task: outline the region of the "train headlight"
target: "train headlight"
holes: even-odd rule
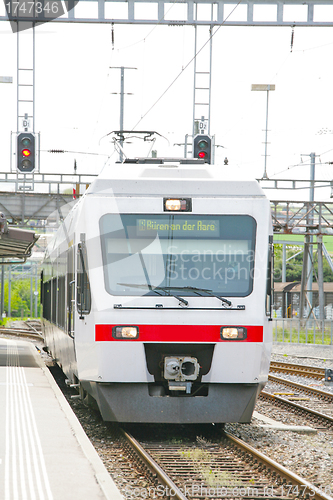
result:
[[[247,329],[243,327],[221,327],[221,339],[226,340],[242,340],[246,339],[247,335]]]
[[[192,209],[192,200],[189,198],[164,198],[164,211],[181,211],[190,212]]]
[[[139,336],[139,330],[137,326],[114,326],[112,330],[112,334],[115,339],[137,339]]]

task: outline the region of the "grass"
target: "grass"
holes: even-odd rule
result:
[[[214,470],[207,468],[201,472],[202,473],[204,480],[208,487],[214,488],[219,487],[225,487],[232,486],[234,487],[243,485],[239,480],[235,479],[235,476],[228,471]]]
[[[212,488],[233,486],[234,487],[244,485],[240,481],[236,479],[235,475],[230,472],[211,467],[214,460],[212,455],[209,451],[198,448],[190,449],[180,452],[181,456],[186,459],[192,461],[195,467],[195,470],[201,474],[207,486]]]
[[[274,325],[273,328],[273,341],[285,343],[315,344],[322,345],[331,345],[333,333],[330,327],[326,327],[323,332],[319,327],[314,328],[314,327],[309,328],[302,327],[298,328],[292,327],[287,323],[283,329],[283,327]]]
[[[35,320],[39,320],[42,318],[37,318],[25,317],[21,318],[13,317],[5,317],[0,320],[0,325],[5,327],[12,323],[16,321],[20,321]]]
[[[280,235],[275,234],[274,237],[274,241],[275,243],[279,243],[279,241],[297,241],[304,242],[304,235],[302,234],[294,234],[290,235],[284,234],[278,234]],[[323,237],[323,241],[325,245],[325,246],[329,253],[333,253],[333,239],[331,235],[324,235]]]

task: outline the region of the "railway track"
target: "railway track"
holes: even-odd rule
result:
[[[145,492],[136,488],[133,492],[133,497],[156,498],[173,498],[177,500],[235,499],[240,500],[261,500],[265,499],[278,500],[306,499],[327,500],[332,498],[302,478],[238,438],[230,434],[223,432],[222,437],[213,441],[198,437],[191,442],[178,443],[173,440],[168,442],[151,440],[139,441],[127,432],[122,431],[125,439],[124,447],[131,457],[135,454],[137,458],[147,469],[149,478],[153,485],[147,488]],[[131,496],[130,488],[127,495]]]
[[[333,500],[332,494],[328,487],[331,481],[319,480],[313,470],[308,476],[308,467],[300,467],[302,478],[250,446],[233,435],[234,431],[221,434],[221,430],[208,432],[204,427],[182,426],[182,430],[176,430],[171,426],[132,426],[128,428],[134,437],[127,433],[121,432],[116,424],[102,422],[98,414],[85,406],[81,400],[73,399],[68,394],[68,398],[79,417],[81,422],[99,453],[109,472],[116,482],[125,499],[134,500],[144,498],[190,500],[293,500],[314,499]],[[285,454],[268,449],[268,453],[278,461],[282,460],[287,467]],[[323,491],[313,486],[313,481],[318,486],[322,485]],[[63,390],[71,392],[66,385],[63,381]],[[198,432],[204,434],[204,438],[196,437]],[[261,449],[264,443],[260,439]],[[265,435],[270,431],[264,430]],[[299,468],[295,467],[294,472]]]
[[[317,410],[297,403],[275,394],[271,394],[263,390],[260,395],[260,399],[268,402],[274,405],[284,409],[288,409],[288,411],[292,411],[298,415],[308,418],[316,427],[321,429],[323,425],[326,427],[333,427],[333,418],[332,416]]]
[[[277,372],[306,377],[315,379],[320,380],[325,377],[325,369],[317,367],[281,362],[271,361],[270,366],[270,372]]]
[[[299,415],[306,416],[317,428],[323,425],[326,427],[332,427],[333,421],[333,394],[324,390],[313,387],[270,374],[268,377],[269,385],[265,387],[270,390],[261,391],[260,399],[267,401],[273,405],[281,408],[288,409]],[[302,366],[298,373],[296,368],[293,374],[309,377],[314,367],[308,367]],[[286,364],[286,367],[280,366],[284,373],[289,373],[289,367],[299,366]],[[285,365],[284,363],[278,363],[279,365]],[[321,369],[324,375],[325,369]],[[319,370],[317,376],[319,377]]]
[[[16,328],[0,327],[0,334],[6,335],[10,335],[20,337],[29,337],[42,340],[44,338],[43,337],[40,331],[39,331],[34,327],[29,325],[29,327],[27,324],[27,328]]]
[[[285,379],[277,376],[269,375],[268,380],[278,385],[283,385],[283,386],[292,388],[293,390],[306,395],[314,396],[325,401],[333,402],[333,394],[329,392],[296,382]]]
[[[149,498],[149,494],[153,498],[167,498],[167,492],[170,498],[194,500],[216,499],[241,500],[261,500],[269,498],[271,500],[315,499],[332,500],[332,497],[321,491],[310,483],[230,434],[224,433],[222,439],[210,441],[205,438],[183,444],[179,446],[174,442],[143,441],[139,443],[132,437],[123,434],[121,442],[114,441],[114,458],[105,460],[111,463],[119,459],[119,450],[126,449],[121,457],[121,468],[126,479],[126,485],[123,491],[125,497],[133,498]],[[304,390],[316,392],[323,397],[333,399],[333,395],[305,386]],[[276,402],[282,399],[281,404],[285,404],[285,398],[268,394],[267,400]],[[303,412],[308,409],[292,401],[295,411]],[[287,383],[286,379],[270,376],[272,382]],[[315,415],[318,425],[322,425],[322,415]],[[326,418],[331,427],[333,418]],[[302,384],[297,384],[298,393]],[[31,332],[25,329],[24,335]],[[13,329],[17,335],[19,329]],[[106,457],[108,453],[104,444]]]

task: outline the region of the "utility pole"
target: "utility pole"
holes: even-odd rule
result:
[[[301,155],[310,157],[310,183],[309,202],[307,210],[307,224],[304,245],[304,254],[301,285],[300,304],[300,314],[302,318],[306,305],[309,313],[305,316],[309,317],[313,309],[313,295],[312,291],[313,277],[313,245],[314,245],[312,232],[314,228],[314,213],[313,209],[314,205],[315,175],[315,162],[316,154],[312,152],[308,155]],[[324,298],[323,275],[323,265],[322,250],[323,252],[322,236],[319,231],[317,238],[318,272],[318,289],[319,303],[320,321],[324,322]]]
[[[324,285],[323,280],[323,245],[322,234],[317,234],[317,247],[318,269],[318,288],[319,310],[319,318],[321,325],[322,332],[324,331],[325,309]],[[310,202],[314,202],[315,170],[315,160],[316,156],[315,153],[311,153],[310,156]],[[312,282],[313,280],[313,265],[312,266],[311,272],[309,278],[310,299],[311,308],[313,306]],[[314,236],[310,235],[310,254],[312,262],[313,263],[313,237]],[[313,226],[314,224],[314,216],[313,211],[311,212],[310,225]],[[320,229],[318,233],[321,233]]]
[[[120,131],[121,133],[124,129],[124,97],[125,93],[124,90],[125,70],[129,70],[131,69],[135,70],[138,68],[120,66],[122,67],[110,67],[110,69],[120,69]],[[124,141],[123,136],[119,136],[121,137],[120,144],[119,160],[122,164],[123,160],[123,154],[122,150]],[[126,95],[134,95],[131,93],[126,93]],[[117,92],[113,92],[112,94],[118,94]]]
[[[313,236],[309,234],[309,247],[308,262],[309,276],[308,280],[309,302],[309,308],[313,308],[313,295],[312,291],[313,279]],[[310,198],[309,196],[310,203],[314,203],[314,190],[315,168],[315,153],[310,153]],[[309,218],[309,222],[310,226],[313,226],[313,220],[314,222],[313,213],[311,210],[311,215]],[[308,229],[309,233],[312,230]]]

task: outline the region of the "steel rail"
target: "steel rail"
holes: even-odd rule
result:
[[[324,378],[325,374],[325,369],[323,368],[309,366],[293,364],[289,363],[279,362],[272,361],[270,364],[270,371],[278,372],[282,372],[292,374],[299,375],[311,378],[320,379]]]
[[[128,442],[148,468],[153,474],[157,476],[159,482],[165,487],[169,488],[171,498],[178,500],[188,500],[187,498],[178,487],[163,470],[155,461],[144,449],[139,443],[133,436],[122,429],[120,429],[127,442]]]
[[[333,424],[333,417],[299,404],[295,402],[273,394],[268,393],[265,391],[261,391],[260,398],[268,400],[274,404],[274,402],[278,402],[279,404],[283,404],[286,406],[292,407],[293,409],[308,413],[314,417],[318,418],[318,417],[329,423]]]
[[[312,395],[314,395],[320,398],[328,400],[333,400],[333,394],[326,391],[324,391],[320,389],[316,389],[299,383],[290,381],[283,378],[272,375],[268,375],[268,380],[272,382],[275,382],[281,385],[283,385],[297,389],[305,393]]]
[[[294,473],[279,463],[260,452],[244,441],[224,431],[222,435],[229,441],[232,446],[236,445],[236,447],[244,451],[257,461],[260,467],[266,468],[268,474],[275,473],[282,479],[282,483],[279,487],[282,491],[292,489],[291,494],[294,498],[295,494],[294,488],[300,488],[300,495],[304,498],[312,498],[315,500],[332,500],[332,498],[324,493],[308,481]],[[170,497],[180,500],[188,500],[187,498],[164,471],[144,449],[133,436],[122,429],[120,429],[127,442],[134,450],[139,457],[153,474],[158,477],[161,484],[168,487],[170,492]],[[296,492],[297,497],[300,496]]]
[[[42,340],[43,340],[43,338],[42,334],[37,332],[37,330],[35,331],[22,329],[12,328],[0,327],[0,334],[5,334],[21,336],[28,336]]]
[[[332,497],[325,494],[318,488],[313,485],[277,462],[251,446],[244,441],[224,431],[224,435],[236,445],[257,458],[263,465],[272,469],[282,477],[288,481],[290,481],[292,485],[303,488],[304,497],[301,489],[300,494],[301,498],[311,498],[317,500],[332,500]],[[310,495],[307,497],[306,494]]]
[[[41,329],[39,331],[35,326],[34,328],[33,324],[37,325],[37,323],[41,327],[41,326],[40,322],[34,322],[33,320],[28,320],[24,322],[27,326],[28,327],[28,331],[32,331],[31,330],[35,333],[39,335],[41,334]]]

